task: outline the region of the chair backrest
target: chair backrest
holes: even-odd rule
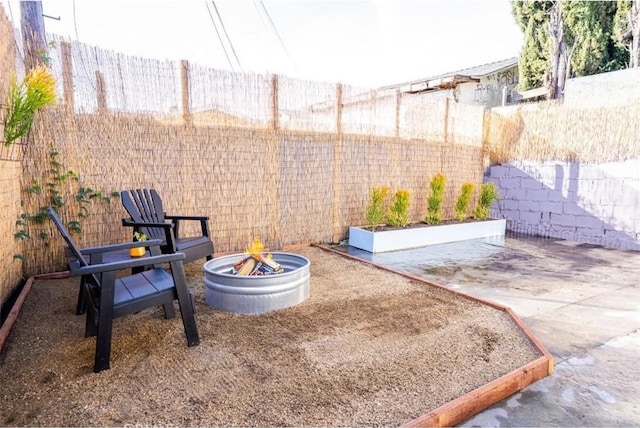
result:
[[[155,189],[136,189],[121,192],[121,200],[123,206],[134,222],[164,223],[165,217],[162,201],[160,197]],[[146,234],[149,238],[165,240],[165,233],[163,229],[159,228],[141,228],[141,232]]]
[[[69,249],[77,260],[80,266],[87,266],[88,264],[77,246],[71,237],[57,213],[53,207],[49,206],[48,205],[47,210],[49,216],[56,226],[66,243]]]

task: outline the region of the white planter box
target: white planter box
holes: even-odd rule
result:
[[[458,241],[496,236],[504,236],[506,227],[506,219],[499,219],[495,220],[476,221],[441,225],[427,225],[402,229],[372,232],[359,227],[349,227],[349,245],[373,253],[402,250]]]

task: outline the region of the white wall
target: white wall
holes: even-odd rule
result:
[[[465,83],[458,86],[458,101],[464,104],[480,105],[484,105],[489,108],[502,105],[502,93],[505,86],[510,90],[514,89],[518,83],[518,68],[516,64],[512,67],[483,77],[478,83],[475,82]]]
[[[564,105],[586,108],[606,107],[624,105],[630,102],[637,102],[640,97],[640,68],[634,68],[621,70],[589,76],[568,79],[565,85],[563,101]]]
[[[490,167],[487,180],[496,183],[502,197],[493,213],[495,217],[507,219],[507,230],[533,235],[560,238],[582,243],[594,244],[612,248],[640,251],[640,158],[623,162],[592,164],[584,164],[568,162],[538,162],[524,161]]]

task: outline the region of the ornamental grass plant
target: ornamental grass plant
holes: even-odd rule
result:
[[[20,84],[14,78],[9,88],[9,92],[7,102],[7,110],[4,119],[4,145],[8,146],[16,140],[28,134],[35,115],[35,111],[42,107],[55,104],[56,100],[56,93],[55,91],[56,81],[49,68],[44,65],[39,65],[29,71]]]

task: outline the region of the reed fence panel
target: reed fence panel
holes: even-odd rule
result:
[[[21,188],[23,148],[23,144],[13,144],[7,147],[4,143],[4,122],[7,100],[6,95],[13,79],[21,77],[22,70],[17,64],[16,45],[14,41],[14,29],[0,6],[0,236],[2,240],[0,247],[0,303],[5,302],[22,279],[22,264],[14,259],[14,255],[22,253],[22,241],[15,239],[14,235],[17,231],[16,224],[21,212],[20,202],[21,198]]]
[[[14,205],[24,200],[21,212],[36,213],[51,201],[47,191],[35,195],[26,189],[33,182],[51,183],[51,152],[59,152],[57,159],[67,169],[79,173],[79,182],[70,180],[56,185],[66,198],[59,210],[65,222],[79,220],[83,230],[75,236],[81,246],[101,245],[131,239],[130,232],[120,225],[126,214],[117,197],[106,203],[96,199],[89,205],[86,220],[80,214],[83,206],[73,199],[81,186],[104,192],[154,187],[161,193],[167,213],[208,215],[216,253],[243,251],[257,236],[270,248],[300,244],[338,242],[346,237],[348,225],[362,224],[371,186],[382,185],[411,191],[413,220],[423,219],[430,178],[438,172],[446,173],[452,185],[463,181],[482,182],[483,165],[478,142],[482,135],[482,111],[477,110],[452,122],[450,129],[443,120],[449,109],[447,100],[432,101],[402,96],[396,91],[381,91],[323,82],[312,82],[286,77],[214,70],[184,61],[172,62],[132,57],[58,38],[58,46],[50,52],[51,68],[58,79],[59,106],[39,111],[30,135],[20,148],[19,195],[9,197]],[[31,225],[31,234],[40,238],[27,240],[21,249],[26,261],[21,267],[24,275],[64,269],[62,242],[48,222]],[[469,128],[478,131],[475,137],[462,122],[477,113]],[[460,138],[446,134],[453,130],[466,130]],[[16,227],[7,220],[3,224],[8,233]],[[407,100],[416,100],[417,109]],[[182,231],[195,231],[195,226]]]

